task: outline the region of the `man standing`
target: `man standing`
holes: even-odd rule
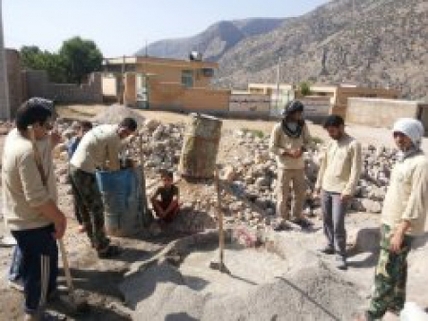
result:
[[[303,153],[310,141],[310,135],[307,126],[302,118],[304,108],[303,104],[297,100],[293,100],[287,104],[283,112],[284,119],[274,127],[271,136],[269,150],[276,155],[276,159],[278,166],[277,193],[277,215],[279,220],[274,227],[275,230],[280,230],[288,227],[286,221],[291,219],[291,221],[300,225],[305,228],[309,226],[309,222],[303,218],[303,207],[305,198],[306,188]],[[291,218],[289,212],[287,203],[290,189],[291,182],[294,193],[294,201]]]
[[[100,191],[97,185],[95,173],[97,169],[107,169],[111,171],[115,171],[120,169],[119,153],[121,146],[121,141],[131,135],[137,128],[137,122],[132,118],[126,118],[118,125],[109,125],[111,124],[100,125],[90,130],[84,135],[70,161],[70,176],[74,187],[76,191],[76,204],[81,208],[80,212],[82,216],[84,227],[93,247],[97,250],[99,258],[107,258],[118,254],[117,247],[110,246],[110,240],[106,237],[104,225],[104,208]]]
[[[3,152],[2,173],[2,180],[5,216],[7,224],[16,240],[22,259],[19,263],[19,275],[24,284],[25,306],[25,320],[41,320],[47,297],[56,290],[56,281],[58,273],[58,251],[55,239],[63,238],[66,227],[66,218],[56,205],[57,197],[56,183],[51,152],[52,148],[49,132],[52,128],[52,112],[45,100],[31,99],[18,108],[16,119],[17,129],[13,129],[7,136]]]
[[[320,167],[315,188],[315,194],[319,195],[321,191],[321,204],[323,215],[323,223],[324,233],[327,239],[327,246],[320,251],[326,254],[332,254],[336,253],[338,262],[337,268],[347,270],[345,216],[347,207],[355,192],[361,171],[362,164],[361,153],[361,147],[359,143],[345,132],[345,127],[343,118],[337,115],[331,115],[325,120],[324,127],[332,139],[327,145]]]
[[[391,174],[391,180],[384,201],[381,217],[381,229],[380,254],[375,273],[375,290],[371,300],[369,308],[363,320],[373,320],[380,319],[388,311],[397,314],[403,309],[406,298],[407,256],[411,248],[412,239],[416,236],[423,234],[428,207],[428,159],[420,148],[421,140],[424,133],[424,128],[418,120],[404,118],[399,120],[394,124],[393,131],[394,140],[399,150],[397,162]]]
[[[67,145],[67,152],[70,160],[77,148],[82,138],[88,131],[92,129],[93,125],[90,121],[80,121],[77,133],[74,137],[70,139]],[[70,181],[72,189],[74,208],[76,220],[78,221],[79,225],[79,232],[84,232],[85,228],[83,225],[83,221],[82,216],[84,215],[88,216],[88,214],[81,214],[82,209],[80,204],[77,204],[77,196],[78,192],[70,176]]]

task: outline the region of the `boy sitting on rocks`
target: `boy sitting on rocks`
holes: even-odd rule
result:
[[[160,174],[162,183],[162,185],[157,188],[154,194],[151,198],[151,202],[156,215],[160,220],[161,222],[170,223],[175,218],[179,211],[179,189],[173,182],[173,172],[167,170],[163,170]]]

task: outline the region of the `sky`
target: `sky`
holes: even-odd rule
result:
[[[58,51],[64,41],[75,36],[94,41],[105,57],[117,57],[125,55],[132,55],[147,44],[159,40],[192,36],[203,31],[212,24],[219,21],[260,17],[287,17],[298,16],[308,12],[320,5],[328,2],[328,0],[1,0],[5,47],[19,49],[24,45],[37,45],[40,49],[54,52]]]

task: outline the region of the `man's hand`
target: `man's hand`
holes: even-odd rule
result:
[[[49,136],[51,145],[53,149],[56,145],[57,145],[62,141],[62,137],[60,133],[54,130],[52,131],[51,131]]]
[[[352,195],[342,193],[340,197],[341,201],[341,202],[345,203],[348,202],[352,199]]]
[[[53,235],[55,239],[60,239],[64,236],[66,229],[67,223],[65,215],[62,212],[60,216],[59,214],[57,219],[56,219],[54,223],[55,231]]]
[[[319,188],[315,188],[313,193],[312,196],[315,199],[319,199],[321,196],[321,189]]]
[[[398,254],[401,250],[401,246],[402,246],[404,235],[401,231],[397,230],[393,235],[391,238],[390,243],[390,250],[393,252]]]

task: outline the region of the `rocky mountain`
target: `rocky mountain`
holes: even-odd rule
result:
[[[241,41],[246,38],[266,33],[271,31],[278,27],[285,19],[265,18],[248,19],[232,21],[221,21],[211,26],[204,31],[195,36],[187,38],[163,40],[155,42],[137,51],[137,55],[147,55],[168,58],[172,58],[187,59],[191,51],[198,51],[202,53],[205,60],[218,61],[224,53]]]
[[[242,24],[222,22],[218,25],[227,25],[235,33],[222,33],[223,39],[219,36],[207,46],[199,47],[205,58],[212,58],[220,63],[220,68],[216,80],[217,86],[245,88],[248,82],[275,82],[278,63],[280,68],[280,79],[284,82],[297,83],[303,81],[328,84],[349,83],[372,87],[377,86],[396,88],[400,90],[405,98],[428,100],[428,22],[428,2],[424,0],[334,0],[300,17],[285,19],[270,31],[267,27],[263,33],[246,34],[238,37],[236,30],[242,31]],[[230,36],[233,41],[220,41]]]

